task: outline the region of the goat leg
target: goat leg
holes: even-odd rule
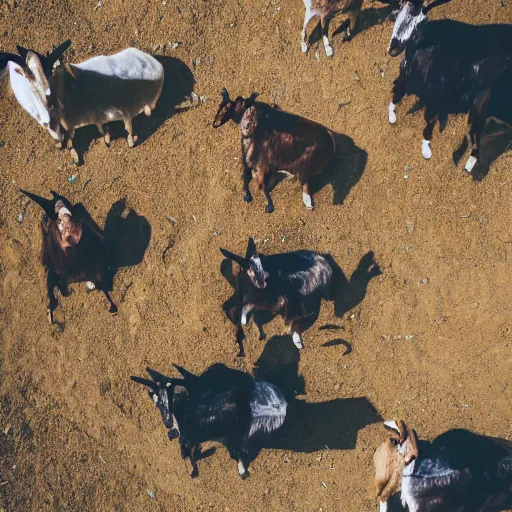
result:
[[[54,289],[58,282],[58,277],[52,270],[46,269],[47,293],[49,299],[47,311],[47,317],[50,324],[54,324],[53,312],[56,308],[58,304],[57,300],[54,293]]]
[[[311,7],[306,7],[305,17],[304,20],[303,29],[301,33],[301,49],[303,53],[306,53],[308,49],[307,38],[307,31],[306,33],[308,23],[315,15],[313,11],[312,12]]]
[[[73,145],[74,132],[74,128],[73,130],[70,130],[68,134],[67,147],[70,151],[71,156],[73,161],[75,165],[79,165],[79,159],[78,154],[75,149]]]
[[[107,146],[107,148],[110,144],[111,140],[109,131],[104,129],[103,124],[100,122],[96,125],[100,133],[104,138],[105,143]]]
[[[299,320],[293,319],[290,326],[292,335],[292,339],[295,345],[298,349],[302,349],[303,348],[303,344],[301,335],[303,331],[302,327]]]
[[[274,211],[274,207],[272,199],[270,195],[269,188],[270,190],[269,183],[269,173],[265,173],[261,182],[261,188],[264,194],[267,201],[267,205],[265,209],[266,213],[271,213]],[[260,172],[262,171],[257,171]]]
[[[329,42],[328,33],[329,27],[330,17],[326,16],[325,17],[321,17],[322,38],[324,46],[324,49],[327,57],[332,57],[333,55],[333,49]]]
[[[350,11],[348,14],[349,22],[349,26],[347,29],[344,39],[344,41],[351,41],[354,35],[357,18],[357,11]]]
[[[244,194],[243,198],[245,202],[251,202],[253,198],[249,189],[249,185],[252,178],[252,173],[250,168],[247,163],[246,158],[246,153],[243,138],[241,143],[242,153],[242,160],[243,172],[242,176],[243,182],[243,188]]]
[[[490,89],[487,89],[480,94],[475,99],[471,108],[468,119],[469,128],[468,132],[472,146],[471,155],[465,165],[465,170],[469,173],[471,173],[480,156],[480,144],[482,132],[484,131],[486,124],[486,112],[490,97]]]
[[[128,133],[127,140],[129,148],[133,148],[138,138],[136,135],[134,138],[133,134],[132,119],[126,118],[125,117],[124,122],[125,128]]]
[[[437,119],[436,115],[431,113],[427,108],[424,115],[426,125],[423,132],[422,150],[422,154],[424,158],[428,160],[432,157],[432,152],[430,146],[432,138],[433,132],[434,127]]]
[[[197,465],[196,456],[195,452],[198,447],[193,447],[189,452],[189,459],[192,467],[191,478],[195,478],[199,476],[198,466]]]
[[[103,292],[106,297],[109,304],[109,313],[117,313],[118,309],[114,302],[112,300],[105,284],[103,283],[98,283],[97,287]]]
[[[388,108],[389,124],[395,124],[397,120],[396,115],[396,105],[402,101],[406,94],[406,74],[404,69],[400,66],[400,73],[398,77],[395,81],[393,87],[392,99],[391,100]]]

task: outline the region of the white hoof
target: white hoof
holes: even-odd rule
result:
[[[314,209],[313,208],[313,203],[312,199],[310,195],[303,192],[302,197],[303,195],[303,202],[306,208],[310,210]]]
[[[295,345],[298,349],[302,349],[303,347],[301,337],[298,333],[294,332],[292,335],[292,339]]]
[[[303,53],[307,53],[308,47],[306,42],[302,42],[301,45],[301,49]]]
[[[325,48],[325,52],[327,57],[332,57],[334,52],[333,53],[333,49],[331,45],[326,45]]]
[[[87,289],[91,291],[95,289],[96,287],[94,283],[90,281],[87,281],[86,284]]]
[[[477,162],[478,161],[476,157],[472,156],[470,156],[466,163],[465,168],[465,170],[469,173],[471,173],[474,167]]]
[[[241,317],[241,325],[244,326],[247,324],[247,316],[244,314],[242,314]]]
[[[390,125],[391,124],[395,124],[397,121],[396,112],[395,114],[396,106],[396,105],[392,103],[390,103],[388,109],[389,117],[388,117]]]
[[[432,152],[430,146],[430,142],[432,141],[423,140],[422,143],[422,154],[424,158],[428,160],[431,159],[432,155]]]

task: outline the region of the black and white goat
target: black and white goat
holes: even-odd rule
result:
[[[53,312],[57,306],[57,300],[53,291],[57,286],[65,297],[68,293],[66,285],[85,281],[88,292],[97,288],[105,294],[109,304],[109,312],[113,313],[117,312],[117,308],[110,297],[109,290],[111,274],[108,255],[105,246],[103,235],[84,208],[76,208],[65,198],[52,191],[53,199],[47,199],[23,190],[19,190],[42,208],[44,212],[41,223],[42,241],[41,262],[44,268],[49,302],[47,310],[48,320],[50,324],[54,323]]]
[[[284,112],[277,108],[264,103],[255,101],[258,94],[254,93],[248,98],[237,97],[233,102],[225,88],[221,92],[222,100],[213,123],[214,128],[218,128],[230,120],[241,126],[241,140],[243,175],[244,201],[249,202],[253,199],[248,185],[253,177],[267,199],[266,213],[274,212],[273,202],[270,195],[271,181],[279,171],[297,176],[301,185],[304,205],[309,209],[313,209],[313,202],[309,187],[311,177],[320,173],[335,156],[336,148],[334,133],[320,124],[298,116]]]
[[[418,441],[415,431],[408,428],[403,421],[386,421],[385,425],[399,434],[399,438],[390,438],[377,449],[374,456],[377,495],[380,501],[380,511],[385,512],[387,508],[387,500],[394,494],[401,491],[402,504],[411,512],[457,511],[462,512],[494,510],[512,497],[512,443],[505,441],[475,434],[466,430],[451,430],[439,436],[431,442]]]
[[[450,113],[468,113],[468,137],[471,142],[471,154],[465,165],[466,171],[471,172],[479,159],[481,135],[485,129],[488,119],[492,117],[512,128],[512,101],[510,97],[512,86],[512,25],[490,25],[474,26],[447,19],[427,22],[427,14],[431,9],[452,0],[434,0],[426,6],[423,0],[406,0],[397,16],[388,50],[390,56],[399,56],[405,49],[405,54],[401,63],[399,76],[394,83],[393,94],[389,108],[389,123],[396,123],[396,106],[406,95],[415,94],[425,106],[426,126],[423,133],[422,152],[425,159],[430,159],[432,155],[430,144],[435,123],[439,118],[442,130]]]
[[[331,281],[333,274],[333,267],[325,255],[306,250],[270,255],[258,254],[254,240],[249,238],[246,254],[242,257],[220,248],[222,255],[240,265],[240,270],[235,283],[236,305],[233,321],[236,326],[236,340],[240,349],[239,356],[244,357],[243,340],[245,336],[243,330],[253,310],[265,311],[282,316],[286,325],[289,326],[294,344],[300,349],[303,345],[301,336],[303,331],[318,315],[322,299],[331,299]]]
[[[68,132],[67,144],[74,162],[78,164],[79,158],[73,146],[74,133],[77,128],[91,124],[96,125],[108,145],[110,141],[110,133],[104,130],[103,125],[111,121],[122,120],[128,133],[127,139],[129,147],[133,147],[137,139],[132,130],[132,119],[141,112],[149,116],[156,105],[162,91],[164,80],[164,70],[162,64],[153,57],[135,48],[128,48],[114,55],[94,57],[79,64],[62,64],[56,68],[51,79],[48,79],[40,59],[34,52],[28,51],[26,58],[26,68],[10,61],[11,85],[22,107],[49,131],[57,146],[61,148],[64,137],[62,127]]]
[[[267,435],[281,427],[286,417],[287,403],[280,390],[272,384],[254,378],[248,374],[216,364],[199,376],[194,375],[180,367],[175,366],[184,378],[179,379],[167,377],[153,370],[146,368],[153,380],[136,377],[130,377],[134,381],[150,388],[149,394],[160,411],[170,440],[179,438],[182,458],[189,458],[192,466],[191,478],[197,477],[199,473],[196,460],[201,443],[208,441],[221,441],[229,451],[231,457],[238,462],[238,473],[244,479],[249,476],[248,466],[251,460],[249,449],[251,444],[257,441],[258,437]]]

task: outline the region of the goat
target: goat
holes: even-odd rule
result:
[[[303,0],[304,6],[306,10],[303,27],[301,34],[301,48],[303,53],[306,53],[308,49],[307,38],[307,27],[312,19],[316,19],[318,24],[318,17],[321,25],[323,43],[325,51],[327,57],[332,57],[334,52],[329,40],[329,24],[332,18],[339,14],[345,14],[348,18],[350,23],[345,36],[345,41],[350,40],[353,36],[357,18],[363,4],[363,0]]]
[[[110,145],[110,134],[102,125],[111,121],[122,120],[128,133],[127,140],[129,147],[133,147],[138,137],[133,135],[132,119],[141,112],[149,116],[155,107],[163,88],[164,76],[163,66],[153,57],[135,48],[128,48],[114,55],[108,56],[98,56],[78,64],[62,64],[56,68],[50,81],[47,80],[40,60],[34,52],[28,51],[26,59],[28,69],[17,68],[16,72],[20,74],[27,80],[32,94],[47,112],[49,122],[46,127],[58,147],[62,147],[64,136],[60,126],[67,131],[68,137],[67,146],[75,163],[79,164],[79,157],[73,146],[73,138],[76,129],[83,126],[94,124],[103,136],[106,144]]]
[[[218,128],[230,120],[241,126],[241,140],[243,175],[244,201],[249,202],[253,200],[248,186],[253,177],[267,199],[266,213],[274,212],[274,206],[270,194],[271,184],[269,180],[271,174],[279,171],[297,176],[302,187],[304,205],[309,209],[313,209],[313,202],[309,188],[309,181],[312,176],[320,173],[334,157],[336,151],[334,134],[322,125],[298,116],[284,112],[277,108],[255,100],[258,94],[254,93],[248,98],[237,97],[235,101],[230,100],[228,91],[224,88],[221,93],[222,100],[212,126]]]
[[[244,357],[243,341],[244,337],[243,326],[247,324],[250,313],[254,310],[265,311],[282,316],[286,325],[290,328],[293,341],[297,348],[303,348],[302,333],[312,318],[316,319],[320,308],[321,300],[331,298],[333,267],[324,255],[307,250],[271,255],[258,254],[253,238],[249,238],[245,259],[224,249],[220,249],[222,255],[240,265],[240,270],[235,284],[236,306],[233,321],[236,326],[236,341],[240,347],[239,357]]]
[[[41,223],[42,241],[41,262],[44,267],[48,298],[49,302],[47,310],[49,324],[54,324],[53,313],[57,306],[57,301],[54,294],[55,287],[59,288],[63,296],[68,296],[67,285],[85,281],[88,292],[97,288],[105,294],[109,304],[109,312],[116,313],[117,309],[109,294],[110,269],[108,256],[103,235],[84,209],[72,205],[66,198],[51,191],[53,198],[49,200],[21,189],[19,190],[42,208],[44,212]]]
[[[249,476],[248,468],[250,461],[249,447],[258,437],[266,435],[280,428],[284,422],[287,410],[287,403],[280,390],[272,384],[254,378],[248,374],[216,364],[198,377],[176,365],[176,369],[182,374],[182,379],[169,378],[149,368],[147,370],[153,380],[131,376],[131,379],[150,388],[149,395],[159,409],[170,440],[179,438],[182,458],[189,458],[192,466],[191,478],[195,478],[199,474],[196,459],[202,443],[208,441],[220,441],[225,445],[233,459],[238,461],[238,472],[243,480]]]
[[[374,457],[377,494],[380,501],[380,512],[387,512],[387,499],[400,490],[402,503],[410,512],[429,512],[449,510],[468,511],[483,511],[501,504],[512,495],[512,443],[505,441],[475,434],[466,430],[453,430],[443,433],[431,442],[418,441],[415,431],[408,428],[403,421],[386,421],[385,426],[399,433],[399,438],[388,438],[376,451]]]
[[[438,118],[443,131],[449,113],[468,113],[468,139],[471,143],[471,154],[465,165],[466,172],[471,173],[479,158],[481,137],[489,116],[496,118],[512,129],[510,90],[512,83],[512,25],[493,25],[473,26],[451,20],[443,20],[426,22],[428,11],[451,0],[436,0],[425,6],[422,0],[406,0],[397,16],[388,50],[390,56],[399,56],[405,49],[405,54],[400,66],[400,73],[393,86],[393,93],[388,111],[390,124],[396,124],[396,106],[406,95],[415,94],[425,106],[425,118],[426,126],[423,133],[422,154],[426,160],[432,157],[431,144],[433,129]],[[500,91],[492,109],[488,109],[490,101],[496,93],[496,87]],[[500,115],[506,112],[507,119],[503,119]]]

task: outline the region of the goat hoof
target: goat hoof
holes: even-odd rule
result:
[[[75,149],[71,149],[70,154],[71,152],[71,157],[75,165],[79,165],[79,158],[77,153]]]
[[[47,314],[47,318],[50,325],[54,324],[53,315],[53,311],[49,308],[48,307]]]
[[[245,357],[245,352],[243,351],[239,351],[239,354],[238,352],[237,357]]]
[[[190,475],[191,478],[194,479],[198,477],[199,475],[199,473],[197,469],[194,469]]]
[[[301,44],[301,49],[303,53],[307,53],[308,48],[307,43],[303,42]]]
[[[252,195],[250,193],[246,193],[245,195],[244,193],[243,200],[246,202],[251,202],[253,199]]]
[[[328,45],[326,46],[325,47],[325,52],[327,57],[332,57],[334,52],[332,46]]]
[[[470,156],[465,165],[465,171],[471,174],[472,171],[478,160],[477,159],[475,156]]]
[[[112,304],[109,308],[109,313],[114,314],[118,312],[118,309],[116,305],[114,304]]]
[[[271,214],[270,213],[274,212],[274,206],[272,205],[267,205],[265,209],[266,213],[267,213]]]
[[[240,476],[242,480],[246,480],[250,475],[250,472],[249,471],[245,471],[244,473],[240,475]]]
[[[56,142],[55,145],[56,148],[58,149],[62,149],[62,143],[60,142]]]

